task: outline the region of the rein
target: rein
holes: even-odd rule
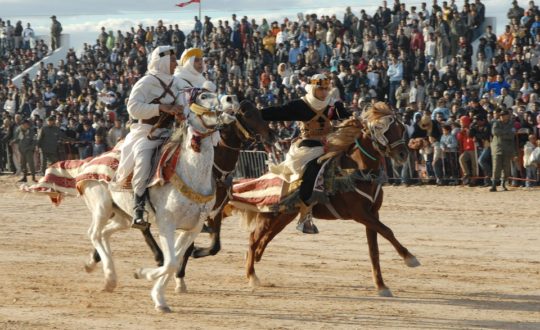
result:
[[[377,158],[376,158],[370,154],[364,149],[360,143],[360,142],[357,137],[357,139],[355,139],[355,148],[357,148],[366,156],[370,159],[374,161],[377,161]]]
[[[202,140],[210,136],[215,132],[218,131],[214,128],[213,128],[206,132],[202,133],[192,128],[193,130],[193,135],[191,139],[191,146],[194,151],[198,153],[201,152],[201,144]]]

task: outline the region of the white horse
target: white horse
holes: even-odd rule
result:
[[[166,313],[171,311],[165,300],[165,287],[178,268],[186,250],[193,242],[201,230],[208,213],[212,210],[215,200],[215,186],[212,174],[214,131],[220,122],[227,124],[233,122],[235,117],[223,112],[217,113],[219,102],[216,95],[212,93],[200,93],[195,104],[192,104],[184,126],[181,132],[175,132],[171,143],[181,144],[180,156],[170,183],[149,188],[150,212],[150,220],[155,222],[159,230],[159,236],[164,256],[164,265],[156,268],[143,268],[136,271],[135,277],[155,281],[151,294],[156,310]],[[83,197],[92,214],[92,224],[89,230],[89,236],[102,261],[105,280],[104,290],[113,291],[117,284],[117,278],[110,247],[109,238],[113,233],[130,227],[133,207],[132,192],[111,191],[107,183],[92,180],[85,185]],[[89,272],[95,269],[96,263],[91,257],[85,268]],[[193,149],[193,143],[200,145],[200,152]],[[175,239],[176,229],[181,232]]]

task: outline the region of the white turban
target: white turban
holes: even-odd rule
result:
[[[174,48],[170,46],[159,46],[154,49],[150,56],[148,66],[148,72],[154,75],[163,74],[171,76],[174,72],[170,72],[170,55],[174,56]]]

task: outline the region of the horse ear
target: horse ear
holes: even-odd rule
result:
[[[192,103],[196,103],[197,96],[200,94],[200,89],[196,88],[195,88],[191,89],[191,90],[189,102],[190,104]]]

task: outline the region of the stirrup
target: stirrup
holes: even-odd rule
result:
[[[135,218],[137,219],[133,219],[132,222],[131,228],[137,229],[144,230],[148,229],[150,227],[150,223],[145,220],[140,218]]]
[[[319,233],[318,229],[314,223],[312,219],[312,215],[309,211],[303,218],[299,219],[296,229],[301,232],[307,234],[317,234]]]
[[[144,219],[144,215],[149,213],[147,211],[143,209],[142,214],[140,214],[140,217],[136,214],[141,211],[136,209],[138,208],[135,209],[135,214],[132,220],[132,224],[131,227],[135,229],[145,230],[149,228],[150,227],[150,223],[146,220]]]

